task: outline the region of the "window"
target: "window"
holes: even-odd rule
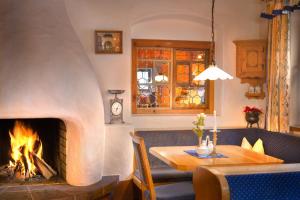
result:
[[[210,61],[210,42],[177,41],[155,40],[148,40],[134,39],[132,42],[132,112],[135,114],[184,114],[204,112],[208,113],[212,113],[213,109],[213,88],[213,81],[194,81],[193,78],[206,69]]]

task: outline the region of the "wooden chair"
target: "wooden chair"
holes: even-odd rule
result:
[[[139,177],[134,176],[133,181],[138,185],[142,192],[143,199],[154,200],[193,200],[195,199],[192,182],[181,182],[169,184],[154,186],[151,173],[150,165],[148,159],[146,150],[143,138],[137,136],[130,132],[132,138],[135,155],[136,166],[139,171]]]

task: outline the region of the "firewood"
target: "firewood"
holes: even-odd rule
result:
[[[23,164],[23,166],[25,174],[25,179],[26,177],[27,179],[26,174],[30,174],[28,172],[28,165],[25,155],[24,151],[25,149],[23,145],[20,151],[22,154],[20,158]]]
[[[5,164],[5,165],[0,166],[0,171],[5,170],[9,167],[9,164]]]
[[[49,179],[54,176],[57,175],[57,172],[42,159],[39,158],[35,153],[31,153],[32,158],[33,156],[34,163],[40,173],[47,179]]]
[[[14,169],[13,173],[13,177],[16,179],[24,180],[25,179],[25,175],[23,174],[22,173],[22,163],[19,161],[17,161],[16,166]]]
[[[11,176],[13,174],[14,168],[10,166],[8,165],[10,164],[8,164],[0,166],[0,176]]]

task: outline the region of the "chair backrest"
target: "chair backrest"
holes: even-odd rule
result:
[[[135,156],[135,158],[136,166],[139,171],[139,177],[138,177],[145,188],[149,190],[151,199],[154,200],[156,199],[156,195],[155,193],[154,186],[152,178],[150,166],[147,155],[145,144],[143,138],[137,136],[133,133],[131,132],[130,134],[132,138]]]
[[[150,154],[148,149],[154,146],[158,147],[159,146],[193,146],[198,144],[198,139],[195,133],[190,130],[156,130],[152,131],[146,130],[148,131],[136,131],[135,134],[136,135],[143,138],[146,146],[147,154],[151,168],[164,168],[169,167],[168,165],[156,157]]]

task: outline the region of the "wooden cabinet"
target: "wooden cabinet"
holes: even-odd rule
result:
[[[266,58],[266,48],[267,42],[264,40],[244,40],[242,41],[233,41],[236,45],[236,73],[237,77],[242,78],[265,78],[266,70],[265,66]]]
[[[241,79],[241,83],[245,83],[249,84],[249,89],[245,95],[249,98],[263,99],[265,96],[263,89],[263,84],[265,83],[266,73],[266,56],[267,40],[239,40],[234,42],[236,46],[236,76]]]

